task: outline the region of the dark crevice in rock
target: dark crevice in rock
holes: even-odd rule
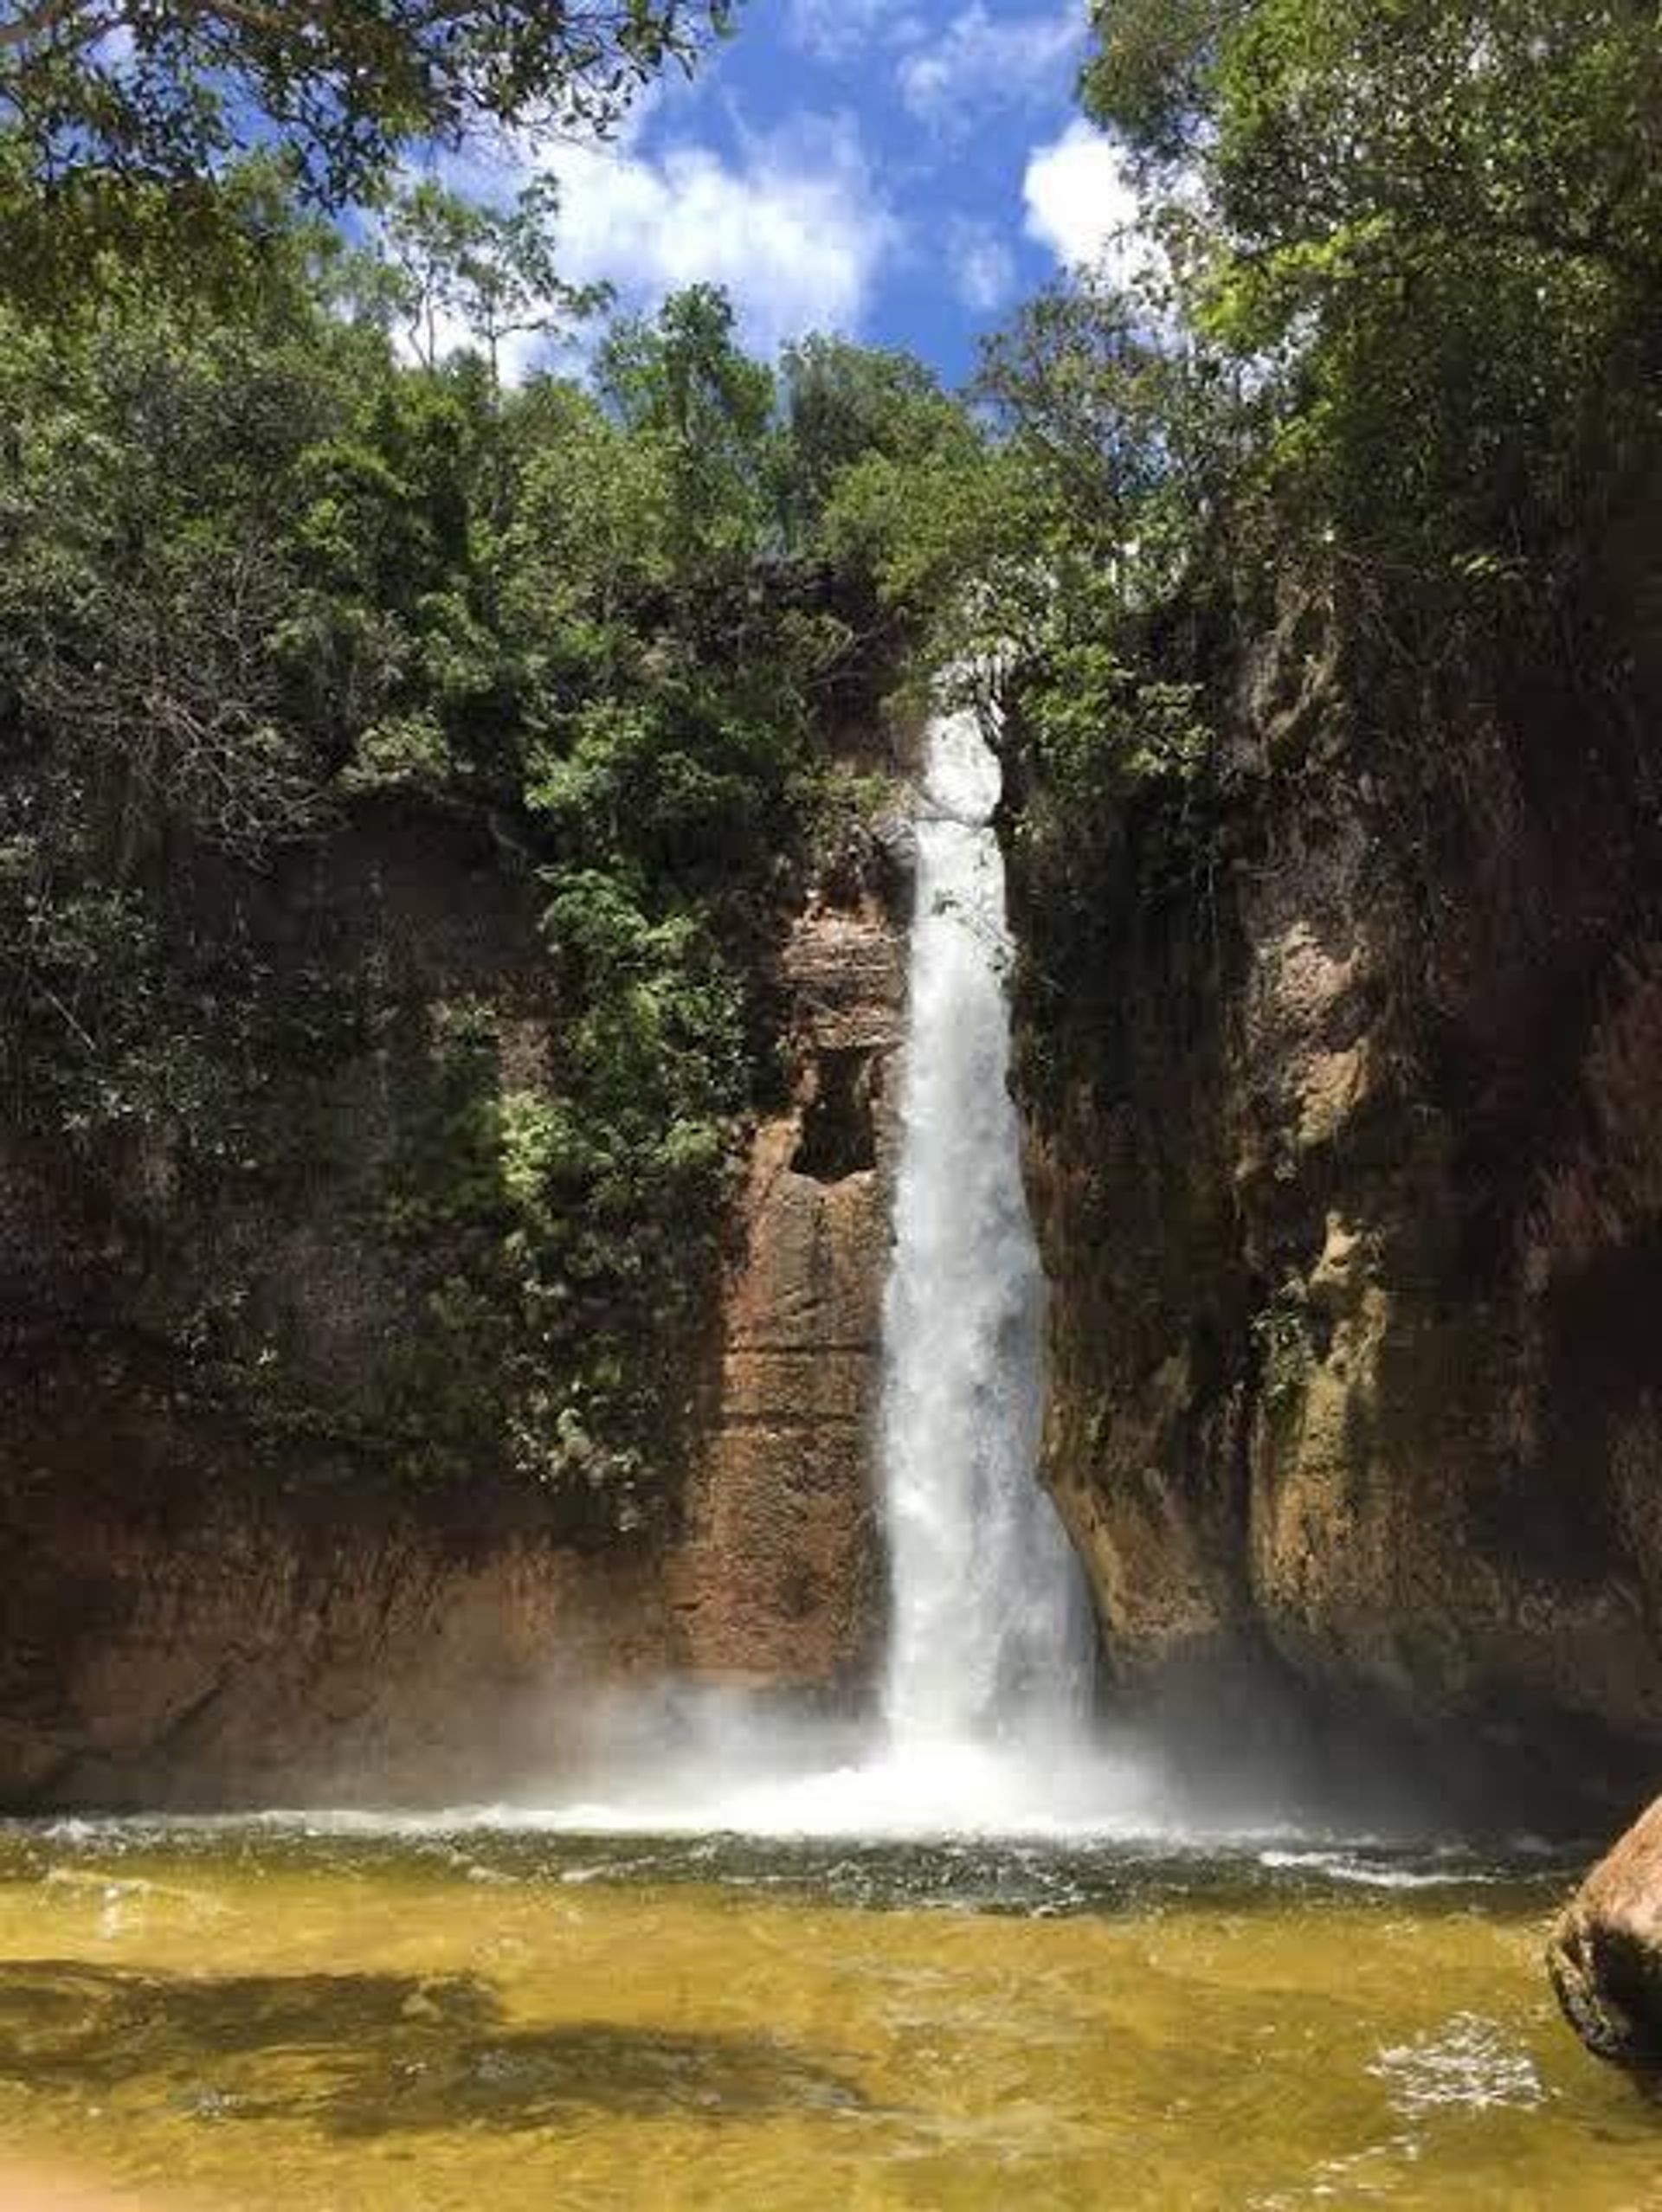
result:
[[[791,1162],[792,1171],[825,1183],[836,1183],[853,1174],[872,1171],[877,1165],[876,1109],[880,1095],[880,1062],[865,1048],[847,1047],[821,1050],[814,1063],[811,1095],[803,1110],[801,1137]]]

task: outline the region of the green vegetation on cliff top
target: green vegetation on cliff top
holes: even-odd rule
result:
[[[700,287],[601,335],[591,379],[499,380],[501,342],[516,330],[599,315],[605,296],[559,284],[552,194],[544,186],[504,210],[378,180],[413,113],[397,55],[374,113],[312,108],[278,48],[238,55],[300,161],[264,151],[211,171],[227,115],[106,110],[73,41],[46,76],[0,57],[0,89],[23,119],[0,151],[7,233],[40,249],[7,260],[0,306],[0,1111],[25,1141],[73,1148],[79,1175],[129,1215],[136,1147],[202,1203],[278,1219],[345,1160],[385,1155],[351,1185],[350,1238],[381,1254],[402,1316],[372,1373],[324,1381],[299,1357],[256,1264],[222,1281],[203,1252],[203,1305],[123,1315],[260,1431],[437,1481],[505,1469],[628,1525],[646,1512],[686,1421],[693,1341],[710,1314],[738,1135],[780,1081],[769,956],[818,847],[845,828],[856,786],[834,759],[840,725],[873,712],[893,630],[861,550],[828,525],[841,479],[864,454],[920,457],[962,421],[918,364],[815,338],[770,365],[744,356],[723,295]],[[341,886],[392,828],[490,855],[483,963],[398,981],[416,949],[388,941],[374,881]],[[467,109],[555,100],[505,47],[416,100],[428,136]],[[665,54],[674,9],[628,8],[611,62],[563,86],[580,106]],[[203,11],[177,10],[178,39],[145,51],[183,100],[201,86]],[[369,183],[385,218],[354,245],[300,196]],[[351,1103],[375,1067],[392,1071],[373,1143]],[[440,315],[471,338],[441,357],[430,338]]]
[[[992,435],[978,467],[947,484],[864,464],[865,510],[886,524],[885,582],[900,599],[919,584],[956,614],[949,653],[996,651],[1004,666],[1027,1041],[1065,1084],[1069,1027],[1100,1031],[1111,942],[1171,894],[1203,928],[1223,807],[1221,737],[1239,721],[1256,649],[1277,632],[1281,679],[1324,682],[1329,707],[1382,747],[1442,749],[1440,719],[1527,666],[1566,671],[1619,717],[1632,670],[1601,625],[1614,551],[1653,510],[1662,448],[1662,52],[1655,8],[1629,0],[1101,0],[1082,88],[1089,112],[1119,138],[1142,185],[1143,221],[1104,257],[1024,307],[989,346],[980,384]]]

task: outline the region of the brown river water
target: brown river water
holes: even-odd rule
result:
[[[1296,2211],[1298,2207],[1662,2209],[1662,2114],[1582,2054],[1556,2017],[1539,1964],[1543,1927],[1569,1869],[1545,1858],[1246,1843],[1213,1854],[1112,1844],[857,1844],[586,1838],[440,1825],[409,1834],[302,1823],[0,1824],[0,2166],[75,2177],[144,2212],[673,2212],[853,2211]],[[0,2206],[33,2203],[25,2184],[0,2179]]]

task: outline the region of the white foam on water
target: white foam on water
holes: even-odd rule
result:
[[[489,1823],[581,1834],[681,1835],[712,1832],[783,1839],[815,1837],[916,1841],[982,1836],[1058,1840],[1108,1836],[1143,1836],[1163,1834],[1168,1826],[1153,1796],[1142,1789],[1136,1776],[1101,1759],[1086,1764],[1011,1753],[970,1740],[944,1740],[837,1767],[753,1778],[724,1786],[719,1779],[692,1791],[628,1788],[543,1809],[496,1808],[484,1817]]]
[[[1479,2110],[1507,2106],[1530,2108],[1543,2103],[1549,2094],[1526,2046],[1502,2023],[1466,2011],[1453,2016],[1440,2030],[1405,2045],[1382,2048],[1367,2070],[1387,2085],[1395,2106],[1406,2116],[1416,2119],[1447,2107]]]

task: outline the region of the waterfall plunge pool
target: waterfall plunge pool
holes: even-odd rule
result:
[[[1538,1964],[1543,1927],[1569,1869],[1543,1857],[1246,1840],[1208,1847],[1076,1839],[892,1841],[553,1834],[534,1827],[297,1817],[0,1826],[0,2163],[77,2172],[143,2212],[713,2212],[1100,2208],[1140,2212],[1366,2205],[1611,2212],[1658,2202],[1653,2112],[1587,2058],[1556,2019]]]
[[[1215,1831],[1168,1792],[1158,1746],[1112,1747],[1090,1724],[1090,1636],[1077,1569],[1034,1479],[1042,1390],[1043,1287],[1022,1195],[1008,1066],[1002,871],[988,825],[997,769],[972,720],[945,716],[932,729],[919,853],[881,1452],[892,1605],[880,1727],[775,1743],[672,1707],[667,1730],[613,1729],[597,1774],[555,1812],[0,1824],[0,2212],[35,2211],[35,2190],[5,2169],[74,2173],[133,2212],[1281,2212],[1331,2204],[1604,2212],[1659,2204],[1652,2113],[1582,2054],[1553,2015],[1538,1953],[1569,1871],[1539,1855],[1350,1846]]]

